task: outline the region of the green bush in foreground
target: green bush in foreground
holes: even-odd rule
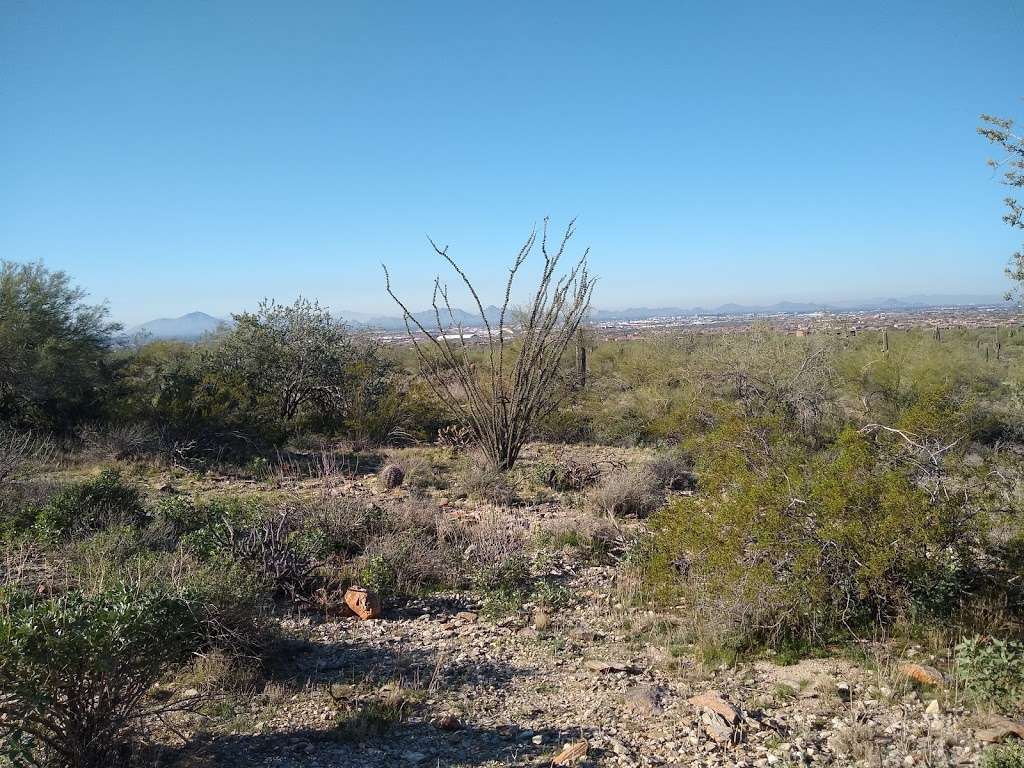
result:
[[[35,525],[39,533],[48,536],[63,536],[100,530],[114,524],[140,525],[146,519],[141,493],[137,488],[123,480],[119,472],[115,470],[105,470],[95,478],[67,486],[54,495],[37,513]]]
[[[89,598],[77,592],[36,602],[21,595],[8,595],[0,611],[0,747],[18,763],[67,765],[73,768],[108,768],[125,764],[129,756],[128,729],[145,711],[145,692],[188,653],[198,639],[196,620],[187,602],[159,591],[140,591],[119,587]]]
[[[754,416],[728,413],[703,443],[698,466],[703,495],[678,500],[656,517],[654,554],[648,567],[656,588],[678,593],[715,633],[743,633],[751,642],[776,645],[798,640],[820,642],[849,629],[889,623],[915,612],[952,611],[969,588],[973,549],[982,533],[984,521],[951,502],[931,498],[903,467],[886,459],[878,445],[853,430],[844,431],[826,451],[813,452],[780,420],[770,414]]]
[[[1024,643],[1002,640],[995,638],[974,637],[963,641],[956,646],[955,653],[958,677],[962,680],[966,692],[975,699],[1003,710],[1009,710],[1024,707]]]
[[[1024,768],[1024,744],[1016,742],[991,747],[984,752],[979,763],[980,768]]]

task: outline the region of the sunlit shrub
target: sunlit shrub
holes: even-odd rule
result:
[[[876,445],[852,430],[844,432],[830,449],[816,455],[785,429],[786,421],[767,415],[755,420],[731,410],[703,443],[697,466],[702,495],[675,501],[654,520],[656,549],[651,561],[651,577],[663,588],[678,591],[703,616],[730,631],[745,633],[755,640],[779,643],[795,639],[822,640],[842,629],[877,622],[889,622],[917,611],[941,612],[953,609],[969,589],[973,550],[982,537],[983,518],[972,516],[952,502],[931,499],[901,468],[885,461]]]
[[[4,696],[0,732],[8,753],[32,761],[90,768],[126,765],[130,754],[129,728],[147,709],[146,692],[164,673],[183,660],[198,643],[199,633],[195,615],[186,601],[163,592],[116,588],[91,597],[75,592],[39,601],[9,596],[0,613],[0,681]]]

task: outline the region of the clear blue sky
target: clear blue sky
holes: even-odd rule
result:
[[[1002,293],[1006,257],[1020,243],[1000,220],[1003,190],[983,163],[992,151],[974,132],[979,112],[1024,116],[1024,1],[898,2],[340,2],[75,2],[0,0],[0,257],[65,269],[127,323],[199,309],[218,314],[251,306],[264,295],[289,300],[302,293],[338,309],[389,310],[378,263],[390,264],[400,290],[419,308],[438,265],[424,235],[447,242],[495,300],[504,268],[533,223],[548,212],[558,224],[578,214],[578,244],[593,246],[592,268],[603,277],[594,303],[601,307],[848,298],[928,292]]]

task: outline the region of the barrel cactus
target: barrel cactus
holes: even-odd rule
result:
[[[393,489],[399,487],[403,483],[405,476],[405,472],[403,468],[397,464],[389,463],[382,468],[379,474],[379,478],[382,485],[385,489]]]

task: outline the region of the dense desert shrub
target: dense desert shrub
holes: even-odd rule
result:
[[[266,575],[255,571],[246,564],[224,557],[195,562],[178,556],[174,571],[168,574],[167,580],[181,593],[187,596],[201,625],[203,649],[227,652],[231,657],[241,655],[258,658],[266,655],[266,650],[274,638],[270,621],[274,585]]]
[[[199,622],[203,647],[250,655],[258,654],[268,639],[268,619],[275,585],[268,575],[222,550],[198,553],[188,545],[181,546],[173,534],[157,521],[146,527],[114,526],[63,544],[46,552],[51,572],[45,582],[47,591],[71,589],[85,596],[100,596],[114,584],[145,593],[158,592],[177,595],[187,600]],[[35,586],[42,581],[37,575]]]
[[[952,498],[933,498],[914,482],[910,469],[889,462],[879,446],[853,430],[845,431],[830,449],[816,455],[786,426],[788,418],[763,415],[757,419],[731,411],[704,441],[697,465],[703,495],[676,501],[656,517],[653,571],[663,585],[676,586],[698,615],[759,642],[818,641],[842,629],[892,621],[915,612],[952,611],[969,592],[978,548],[984,536],[985,519]]]
[[[601,477],[602,465],[596,462],[579,461],[569,458],[538,461],[533,467],[533,474],[537,481],[554,490],[564,492],[581,491],[594,484]]]
[[[494,467],[488,462],[472,457],[462,464],[457,471],[455,483],[458,490],[470,497],[486,501],[497,506],[510,506],[518,500],[518,491],[514,479],[505,472]]]
[[[121,325],[109,321],[109,311],[105,305],[86,304],[86,293],[73,285],[69,276],[63,272],[47,270],[41,263],[20,264],[0,259],[0,348],[3,352],[3,362],[0,366],[0,422],[26,427],[67,432],[80,422],[102,416],[113,378],[108,356]]]
[[[131,424],[88,425],[78,430],[78,437],[84,447],[86,454],[100,460],[112,460],[121,461],[140,457],[149,452],[156,449],[159,443],[159,435],[156,429],[145,423],[135,423]]]
[[[62,489],[38,510],[35,522],[36,528],[43,534],[49,536],[60,536],[75,535],[98,530],[114,524],[141,524],[147,518],[141,493],[137,487],[125,481],[117,470],[104,470],[101,474],[91,479],[71,484]]]
[[[571,548],[585,561],[597,563],[611,562],[617,555],[621,554],[626,538],[616,520],[602,516],[587,515],[582,517],[572,518],[558,518],[546,521],[539,525],[536,534],[537,543],[544,548],[557,550]]]
[[[696,480],[693,470],[694,466],[693,457],[683,450],[675,449],[660,452],[646,463],[645,468],[656,480],[661,487],[669,491],[693,490]]]
[[[429,489],[445,490],[450,486],[451,460],[436,449],[411,449],[402,454],[401,463],[406,472],[405,485],[410,488],[422,491]]]
[[[415,595],[432,588],[457,587],[462,583],[465,569],[462,554],[467,544],[466,534],[460,525],[446,517],[437,506],[425,499],[404,499],[400,504],[372,518],[367,518],[368,526],[359,534],[360,547],[352,562],[357,582],[388,596],[404,597]]]
[[[195,647],[198,635],[196,619],[187,602],[165,593],[116,588],[92,597],[73,592],[40,601],[8,595],[0,612],[0,731],[8,753],[28,760],[84,768],[106,768],[126,765],[130,754],[129,728],[152,707],[146,700],[146,691]]]
[[[1024,768],[1024,744],[1016,740],[1005,744],[991,746],[983,752],[979,764],[980,768]]]
[[[47,454],[49,446],[47,441],[28,431],[19,431],[6,428],[0,425],[0,489],[7,487],[37,459]]]

